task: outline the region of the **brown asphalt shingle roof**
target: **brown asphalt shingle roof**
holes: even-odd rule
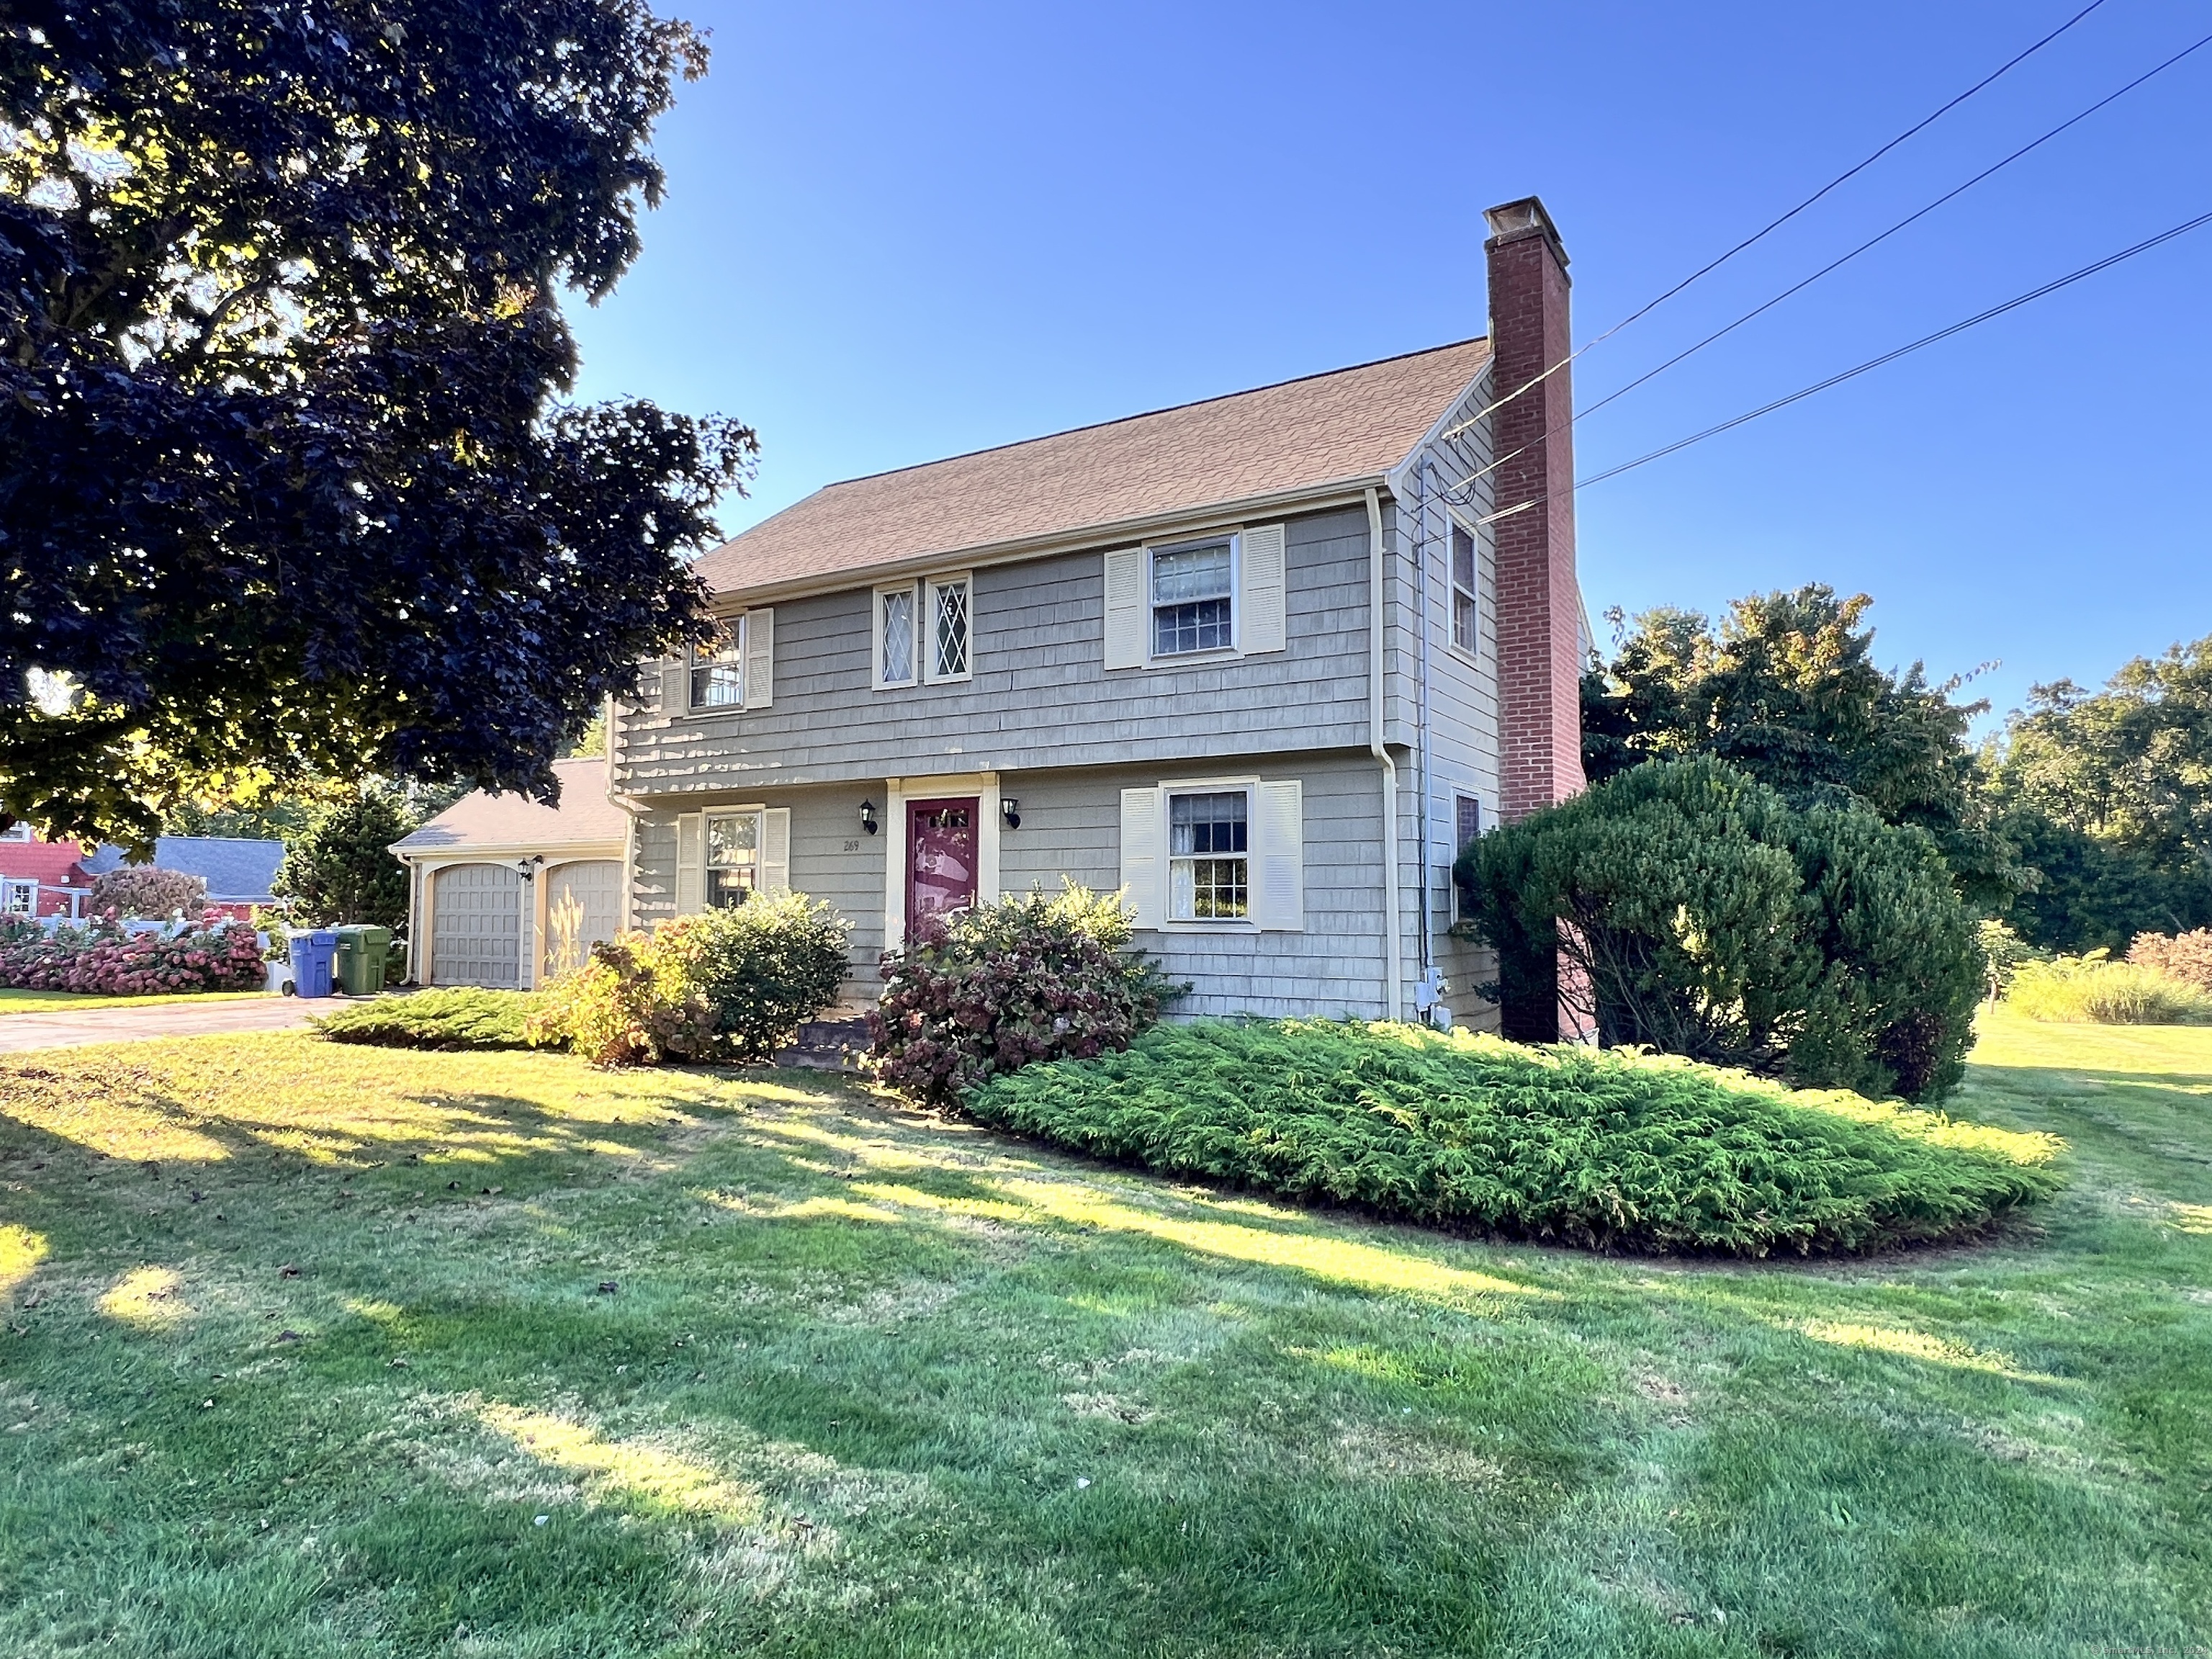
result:
[[[1116,525],[1219,504],[1376,477],[1400,463],[1467,388],[1489,357],[1488,341],[1477,339],[828,486],[702,556],[696,569],[719,594],[738,593]]]
[[[556,761],[553,769],[562,787],[560,805],[549,808],[520,793],[471,793],[397,842],[394,849],[422,854],[489,847],[552,848],[624,841],[629,825],[626,815],[606,799],[605,761],[596,758]]]

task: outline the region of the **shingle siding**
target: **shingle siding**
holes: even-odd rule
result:
[[[767,710],[669,718],[656,704],[626,713],[617,787],[646,798],[700,790],[988,770],[1018,771],[1089,763],[1104,757],[1158,762],[1195,756],[1365,747],[1368,720],[1368,531],[1364,508],[1286,520],[1287,649],[1192,666],[1107,672],[1103,666],[1103,549],[975,571],[973,679],[949,685],[872,690],[871,586],[784,602],[775,607],[775,688]]]

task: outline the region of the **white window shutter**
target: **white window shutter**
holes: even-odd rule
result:
[[[1303,910],[1304,867],[1302,787],[1300,780],[1261,781],[1256,786],[1258,871],[1255,890],[1255,920],[1262,930],[1302,931],[1304,926]]]
[[[1110,670],[1141,667],[1146,658],[1146,554],[1143,548],[1109,551],[1104,556],[1104,668]]]
[[[675,910],[679,916],[698,914],[704,909],[705,858],[703,813],[680,814],[677,820],[677,866],[675,876]]]
[[[770,808],[764,810],[761,842],[762,889],[766,892],[774,894],[790,890],[791,808]]]
[[[1240,534],[1242,563],[1240,601],[1243,613],[1236,621],[1240,649],[1248,653],[1284,651],[1287,639],[1285,527],[1279,524],[1246,528]]]
[[[690,669],[687,659],[679,658],[663,665],[660,672],[660,712],[665,717],[689,712],[689,688]]]
[[[1121,793],[1121,878],[1127,904],[1133,912],[1135,927],[1156,929],[1162,925],[1164,909],[1162,884],[1164,837],[1162,823],[1161,793],[1157,787],[1126,788]]]
[[[744,618],[744,636],[743,655],[744,677],[744,702],[746,709],[768,708],[773,701],[775,635],[773,609],[748,611]]]

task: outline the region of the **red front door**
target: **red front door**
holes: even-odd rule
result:
[[[921,919],[972,906],[977,895],[978,799],[969,799],[912,801],[908,803],[908,863],[906,923],[910,936]]]

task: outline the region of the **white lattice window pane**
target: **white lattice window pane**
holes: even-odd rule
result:
[[[910,589],[880,595],[882,640],[882,683],[888,684],[902,684],[914,678],[915,619],[914,613],[915,596]]]
[[[934,587],[935,611],[933,631],[934,653],[933,675],[938,678],[958,678],[969,672],[969,585],[964,581]]]
[[[709,817],[707,821],[707,902],[710,908],[732,908],[744,902],[758,886],[761,814],[752,812]]]

